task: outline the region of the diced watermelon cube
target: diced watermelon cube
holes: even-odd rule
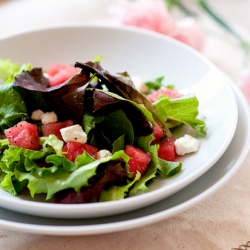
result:
[[[29,123],[25,121],[22,121],[20,122],[14,126],[4,131],[5,135],[10,143],[12,145],[28,149],[37,150],[41,149],[40,148],[38,132],[38,127],[34,124]]]
[[[75,75],[79,72],[79,69],[78,69],[71,65],[67,64],[53,64],[48,68],[47,72],[50,84],[50,86],[55,86],[60,84],[64,82],[70,78]]]
[[[63,140],[60,130],[60,129],[74,125],[72,120],[66,120],[68,121],[52,123],[43,125],[42,128],[42,132],[43,136],[48,136],[52,134],[54,134],[59,140]]]
[[[175,90],[165,87],[162,87],[160,88],[147,96],[148,98],[151,102],[155,102],[160,96],[165,95],[173,99],[179,98],[183,96],[183,95],[178,92]]]
[[[97,148],[91,145],[87,144],[83,144],[79,142],[72,141],[68,142],[67,142],[63,148],[62,151],[68,153],[64,156],[69,160],[73,162],[74,162],[76,157],[82,154],[86,151],[89,154],[94,158],[96,159],[97,158],[97,154],[98,150]]]
[[[124,151],[130,158],[128,164],[129,172],[133,173],[132,179],[133,177],[134,179],[138,170],[141,174],[142,175],[144,175],[146,171],[151,160],[151,156],[147,153],[140,149],[135,147],[132,145],[127,145]]]
[[[155,122],[155,126],[154,129],[153,134],[155,138],[155,140],[151,143],[154,144],[160,141],[164,136],[165,135],[162,128],[156,123]]]
[[[160,146],[158,150],[158,157],[167,161],[175,161],[176,157],[176,153],[175,144],[174,145],[175,140],[172,138],[166,138],[166,140],[162,142],[159,142],[159,146]]]

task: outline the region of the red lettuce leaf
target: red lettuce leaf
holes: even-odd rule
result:
[[[126,115],[129,120],[133,126],[134,132],[136,136],[145,136],[149,135],[153,133],[153,126],[148,120],[140,109],[139,109],[130,102],[121,100],[109,95],[106,92],[98,91],[98,89],[88,89],[85,93],[85,108],[91,112],[95,113],[95,115],[103,115],[108,114],[116,110],[121,109]]]
[[[118,161],[112,161],[105,164],[103,164],[98,167],[96,175],[89,179],[90,187],[85,187],[78,193],[71,189],[65,190],[59,192],[54,195],[54,202],[57,203],[70,204],[85,203],[89,203],[94,200],[99,201],[101,193],[103,189],[108,188],[113,185],[122,185],[126,184],[126,177],[124,174],[124,162]]]
[[[92,74],[100,79],[100,84],[105,84],[109,91],[117,94],[127,99],[143,105],[151,112],[153,116],[155,121],[160,125],[164,132],[167,137],[172,137],[172,135],[165,123],[162,123],[155,114],[154,110],[156,109],[154,107],[147,97],[136,89],[128,73],[126,72],[121,73],[117,76],[111,74],[107,71],[102,68],[99,62],[90,62],[84,63],[76,62],[75,67],[81,68],[84,74]]]
[[[83,115],[84,109],[83,102],[84,104],[84,94],[85,90],[89,83],[90,77],[85,74],[81,73],[76,75],[70,79],[59,85],[53,87],[49,87],[49,83],[47,78],[43,74],[42,69],[35,68],[30,71],[26,71],[22,73],[16,77],[13,84],[16,89],[21,88],[19,91],[25,92],[24,97],[24,101],[26,105],[29,110],[29,115],[36,109],[41,109],[44,111],[53,111],[58,115],[59,120],[63,120],[72,119],[76,123],[81,123]]]
[[[84,63],[76,62],[74,66],[82,69],[80,73],[76,74],[75,76],[61,84],[53,87],[48,87],[48,79],[43,74],[42,69],[36,68],[30,71],[23,72],[15,78],[14,85],[16,87],[35,92],[34,95],[39,93],[39,98],[35,98],[31,98],[32,93],[29,93],[24,100],[27,108],[32,107],[40,108],[40,109],[44,108],[53,110],[58,116],[60,120],[64,120],[71,119],[75,122],[81,124],[84,111],[84,96],[85,90],[88,86],[93,87],[91,84],[91,79],[97,76],[98,80],[94,87],[98,88],[102,85],[106,86],[108,90],[136,103],[144,105],[152,114],[155,121],[162,127],[167,137],[172,137],[172,135],[165,123],[162,123],[155,114],[154,107],[147,97],[136,89],[127,72],[122,73],[117,76],[110,74],[108,71],[104,70],[98,62],[90,62]],[[101,106],[99,102],[94,104]],[[110,102],[110,97],[106,97]],[[34,109],[29,111],[29,115]],[[39,103],[35,100],[38,99]]]

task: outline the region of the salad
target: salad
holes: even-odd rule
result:
[[[145,83],[147,94],[138,91],[127,71],[114,75],[102,68],[100,61],[95,60],[84,63],[76,62],[74,66],[54,64],[48,69],[34,68],[29,64],[20,65],[7,60],[0,60],[0,119],[0,187],[14,196],[27,191],[33,198],[39,194],[45,194],[45,200],[52,200],[57,203],[68,204],[98,202],[122,199],[146,190],[155,177],[159,175],[163,178],[168,178],[182,171],[182,162],[178,162],[178,155],[183,155],[183,143],[177,144],[178,139],[173,138],[172,130],[179,126],[189,126],[201,136],[205,136],[205,122],[197,118],[199,101],[193,94],[183,96],[171,88],[162,86],[162,78],[158,78],[154,81]],[[195,152],[198,148],[197,139],[192,138],[196,142],[196,149],[190,148],[184,153]]]

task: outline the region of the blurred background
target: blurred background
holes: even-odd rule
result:
[[[116,4],[121,2],[121,0],[0,0],[0,38],[4,36],[32,28],[36,28],[46,25],[56,25],[64,23],[85,22],[105,22],[110,14],[109,9]],[[198,0],[179,0],[189,9],[198,14],[198,21],[204,32],[205,38],[205,44],[202,52],[232,78],[236,82],[238,81],[240,74],[245,67],[247,67],[245,55],[236,40],[224,30],[200,8],[194,3]],[[250,0],[206,0],[205,2],[221,17],[241,35],[250,41],[250,17],[249,13],[250,7]],[[179,10],[174,9],[171,14],[178,19],[183,17]],[[172,0],[172,2],[178,2],[178,0]]]
[[[108,6],[118,1],[115,0],[0,0],[0,32],[4,32],[9,28],[15,30],[22,28],[27,25],[34,26],[42,24],[57,23],[64,21],[91,21],[97,18],[105,17],[107,13],[106,10]],[[250,31],[249,11],[250,9],[250,0],[207,0],[206,2],[218,13],[230,23],[246,29]],[[194,1],[190,0],[184,0],[186,4],[192,5]],[[3,27],[7,25],[7,28]]]

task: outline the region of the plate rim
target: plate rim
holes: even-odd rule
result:
[[[16,231],[20,231],[35,234],[57,235],[59,236],[66,235],[70,236],[85,235],[91,235],[115,232],[117,232],[140,227],[159,222],[160,221],[169,218],[182,212],[194,206],[207,198],[229,181],[238,170],[241,166],[248,152],[250,147],[250,143],[247,143],[247,147],[246,144],[243,149],[240,153],[240,157],[238,157],[236,162],[226,174],[208,188],[207,188],[199,194],[189,199],[184,202],[163,211],[154,213],[149,215],[134,219],[123,221],[100,224],[90,225],[64,226],[38,225],[31,224],[18,222],[9,221],[9,220],[0,219],[0,226],[3,228]],[[250,114],[249,107],[243,95],[237,87],[231,82],[229,83],[236,94],[238,103],[241,102],[241,111],[242,115],[246,115],[246,120],[250,126]],[[245,137],[245,143],[250,141],[250,131],[247,137]],[[206,175],[207,173],[203,174]]]

